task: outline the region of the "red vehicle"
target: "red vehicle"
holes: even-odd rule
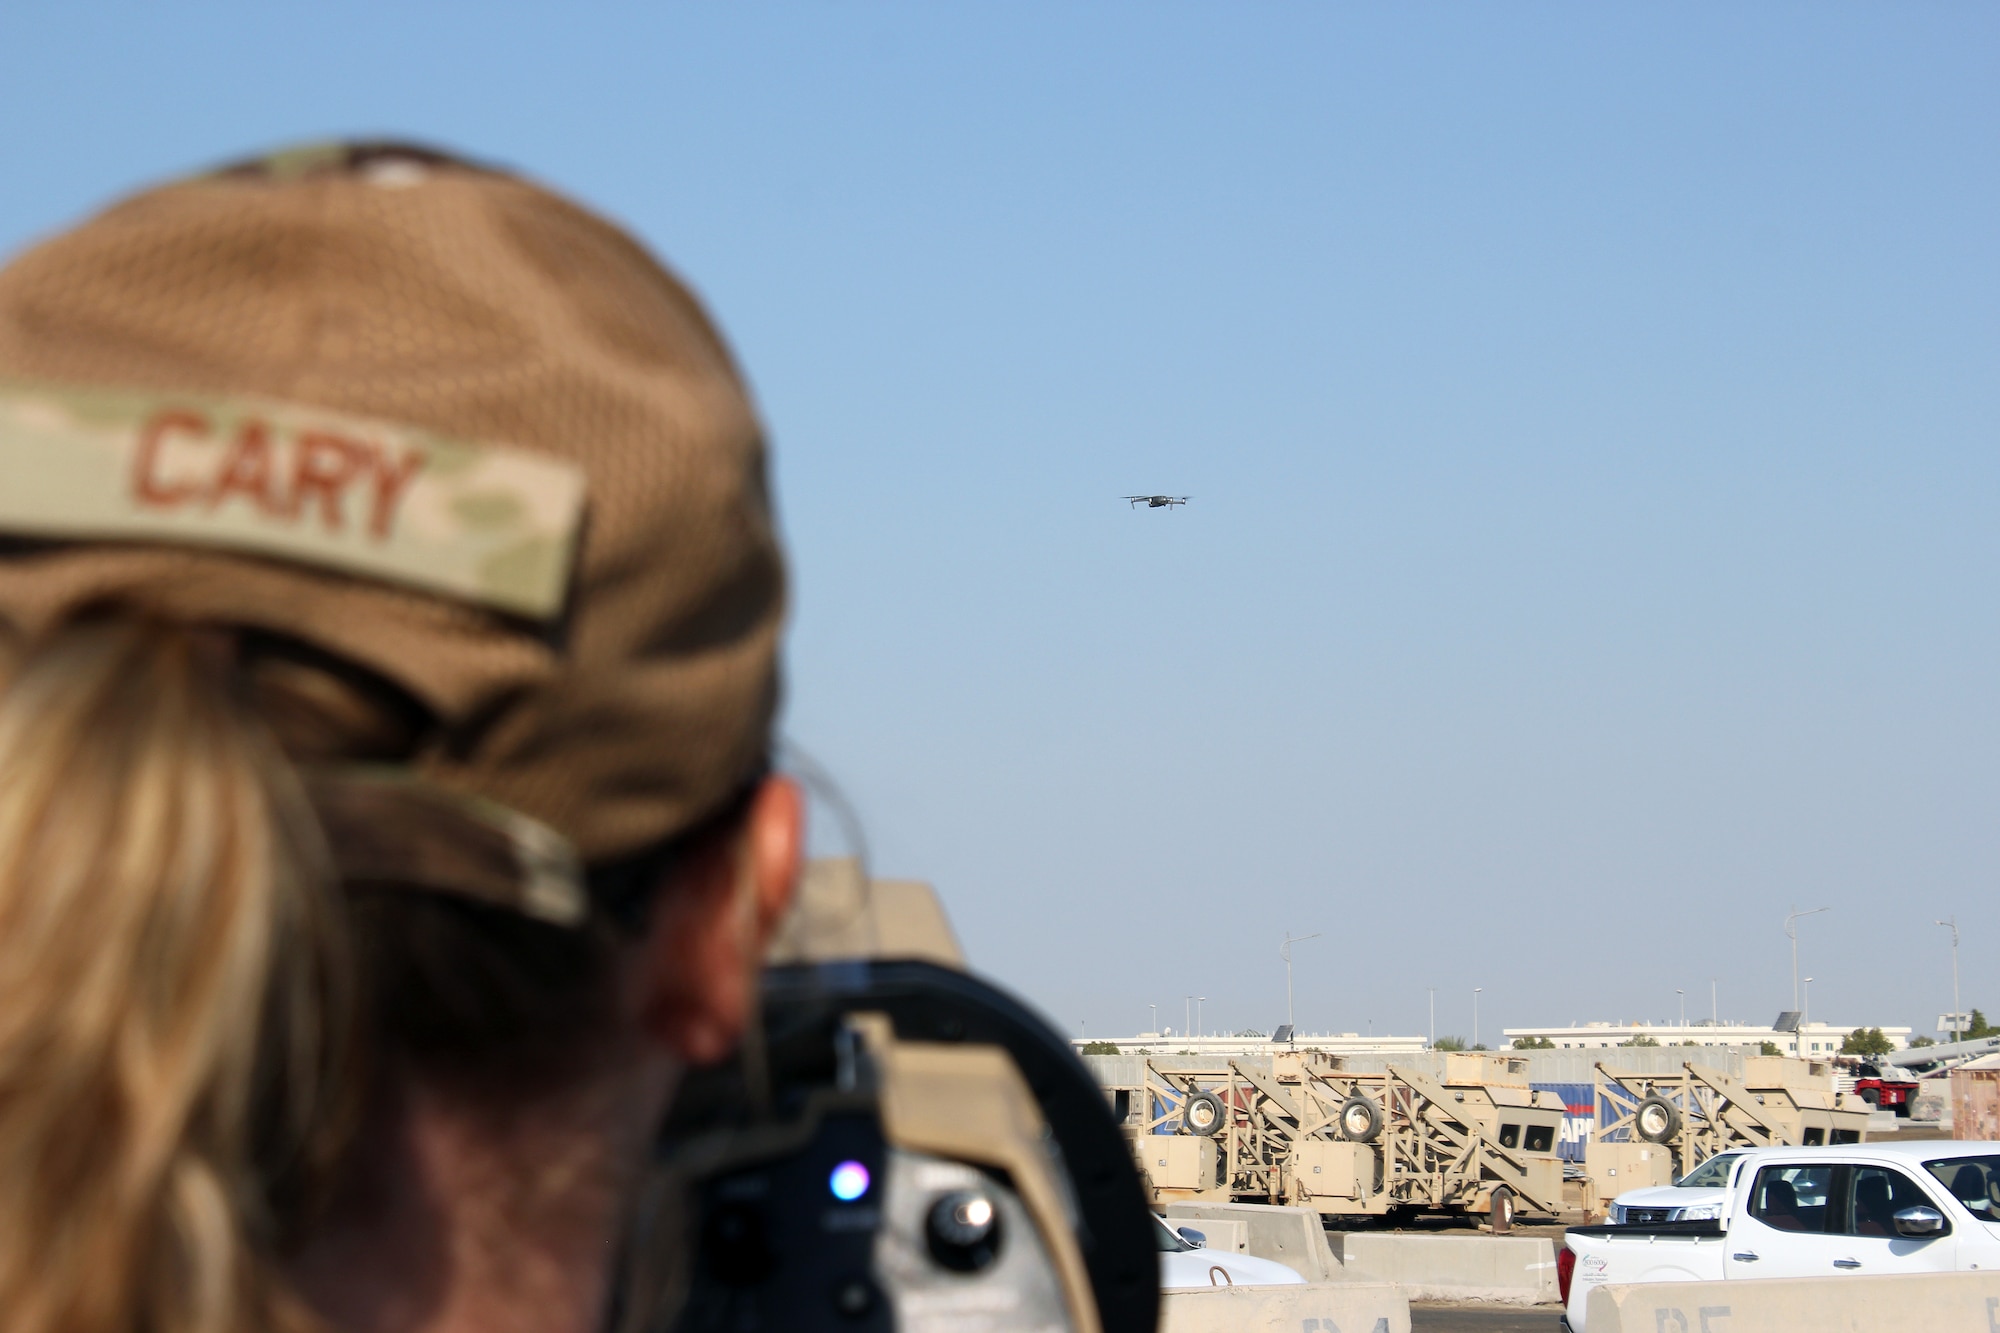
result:
[[[1862,1063],[1857,1066],[1855,1090],[1858,1096],[1872,1106],[1889,1109],[1898,1117],[1908,1118],[1911,1112],[1911,1104],[1919,1089],[1919,1083],[1902,1075],[1903,1071],[1892,1068],[1886,1071],[1871,1063]]]

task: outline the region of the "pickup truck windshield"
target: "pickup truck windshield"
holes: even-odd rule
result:
[[[1925,1163],[1926,1169],[1972,1212],[1974,1216],[1989,1222],[2000,1221],[2000,1155],[1946,1158]]]
[[[1730,1168],[1741,1154],[1727,1153],[1714,1156],[1674,1183],[1678,1188],[1721,1188],[1727,1186]]]

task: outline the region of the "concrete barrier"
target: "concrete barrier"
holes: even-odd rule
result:
[[[1398,1233],[1351,1232],[1337,1236],[1337,1256],[1347,1275],[1393,1281],[1418,1300],[1472,1300],[1524,1304],[1554,1303],[1559,1299],[1552,1240],[1540,1237],[1457,1236]]]
[[[1177,1230],[1183,1225],[1203,1233],[1208,1250],[1249,1254],[1248,1223],[1240,1219],[1194,1218],[1171,1213],[1164,1216],[1168,1226]]]
[[[1292,1268],[1310,1283],[1333,1281],[1344,1277],[1341,1265],[1330,1247],[1319,1213],[1308,1208],[1251,1204],[1175,1202],[1168,1207],[1174,1217],[1187,1224],[1198,1226],[1201,1220],[1240,1220],[1246,1224],[1248,1255],[1273,1260]]]
[[[1395,1285],[1373,1282],[1340,1282],[1289,1286],[1171,1290],[1162,1294],[1160,1333],[1411,1333],[1408,1299]]]
[[[1762,1330],[1808,1330],[1819,1333],[1920,1329],[1927,1333],[2000,1333],[2000,1272],[1955,1273],[1603,1285],[1589,1294],[1584,1323],[1588,1333],[1757,1333]]]

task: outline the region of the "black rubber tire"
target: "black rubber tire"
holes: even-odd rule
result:
[[[1223,1102],[1212,1093],[1200,1092],[1189,1097],[1183,1108],[1183,1125],[1191,1134],[1213,1136],[1222,1132],[1226,1125],[1227,1118]]]
[[[1869,1088],[1859,1090],[1858,1097],[1873,1108],[1879,1106],[1880,1098],[1880,1093],[1878,1089]]]
[[[1633,1129],[1636,1136],[1646,1142],[1658,1144],[1670,1143],[1681,1129],[1681,1116],[1677,1108],[1668,1100],[1657,1095],[1650,1095],[1638,1101],[1633,1114]]]
[[[1380,1106],[1365,1095],[1355,1093],[1343,1103],[1337,1115],[1337,1121],[1344,1137],[1350,1141],[1368,1144],[1380,1135],[1385,1120]]]
[[[1515,1216],[1515,1197],[1512,1190],[1502,1185],[1491,1192],[1489,1217],[1492,1234],[1504,1235],[1509,1233]]]

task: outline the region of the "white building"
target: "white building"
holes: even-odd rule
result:
[[[1758,1046],[1769,1041],[1785,1054],[1805,1057],[1837,1054],[1847,1035],[1858,1028],[1811,1021],[1797,1032],[1781,1032],[1771,1027],[1703,1022],[1680,1025],[1631,1022],[1624,1023],[1592,1022],[1578,1026],[1541,1028],[1529,1027],[1504,1029],[1505,1044],[1512,1045],[1517,1039],[1547,1040],[1557,1049],[1604,1049],[1625,1046],[1642,1037],[1661,1046]],[[1913,1030],[1906,1026],[1881,1026],[1881,1031],[1895,1048],[1906,1047]]]
[[[1402,1054],[1424,1050],[1428,1044],[1423,1036],[1365,1036],[1354,1033],[1299,1033],[1293,1042],[1276,1042],[1264,1037],[1213,1035],[1194,1037],[1165,1032],[1150,1032],[1124,1037],[1080,1037],[1071,1040],[1077,1049],[1098,1041],[1116,1045],[1120,1054],[1174,1055],[1183,1053],[1210,1056],[1264,1055],[1292,1051],[1318,1051],[1336,1055],[1369,1054]]]

